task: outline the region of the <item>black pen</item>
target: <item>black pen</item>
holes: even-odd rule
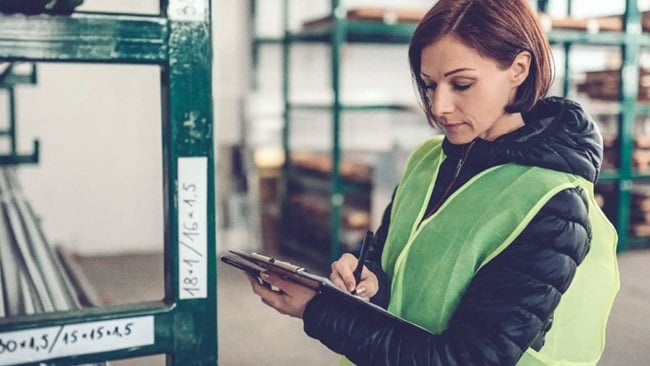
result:
[[[358,258],[358,262],[357,266],[353,272],[353,274],[355,281],[355,287],[352,291],[352,295],[356,295],[356,287],[360,280],[367,253],[371,245],[371,242],[374,238],[372,231],[367,231],[361,245],[360,253]]]

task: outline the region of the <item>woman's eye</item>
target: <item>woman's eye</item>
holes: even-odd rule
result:
[[[468,89],[473,85],[469,83],[467,84],[454,84],[454,89],[461,91],[463,91]]]

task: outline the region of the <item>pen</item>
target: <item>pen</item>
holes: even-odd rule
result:
[[[358,259],[358,263],[354,271],[353,270],[353,274],[355,281],[355,288],[352,292],[353,295],[356,294],[356,287],[360,280],[367,253],[370,247],[371,242],[373,239],[373,235],[372,231],[367,231],[361,245],[360,253]]]

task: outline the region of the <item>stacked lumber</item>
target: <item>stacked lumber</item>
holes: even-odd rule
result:
[[[289,178],[287,197],[290,226],[286,230],[293,241],[300,243],[305,251],[320,251],[321,255],[326,259],[332,240],[331,222],[332,202],[331,188],[332,162],[330,154],[304,151],[293,153],[291,158],[292,172]],[[346,158],[341,160],[339,164],[339,171],[342,184],[351,184],[355,188],[343,189],[339,238],[345,252],[354,248],[360,238],[370,226],[371,216],[370,206],[373,176],[374,173],[372,167],[358,160]]]
[[[330,221],[331,203],[326,197],[310,194],[297,194],[290,197],[291,211],[295,214],[297,218],[314,222],[327,225]],[[361,230],[367,230],[370,225],[370,213],[366,210],[354,207],[344,206],[342,212],[341,223],[344,229]]]
[[[621,32],[623,29],[623,23],[622,18],[613,16],[611,17],[589,18],[577,18],[569,16],[563,18],[551,17],[547,14],[541,13],[539,15],[540,22],[545,31],[549,31],[555,29],[586,31],[592,33],[596,33],[602,31],[608,31]]]
[[[291,159],[293,167],[297,170],[302,172],[309,173],[326,178],[331,177],[332,167],[332,160],[329,154],[324,154],[313,152],[302,151],[293,153]],[[371,167],[365,164],[349,159],[342,159],[339,164],[339,173],[342,181],[361,183],[371,183],[372,179],[373,171]]]
[[[603,31],[622,32],[624,29],[622,16],[621,15],[586,18],[578,18],[570,16],[560,18],[558,17],[552,17],[544,13],[538,14],[541,23],[545,30],[548,31],[555,29],[585,31],[592,33]],[[357,21],[378,22],[387,24],[406,23],[417,23],[423,18],[427,11],[427,8],[387,7],[356,7],[347,9],[345,19],[351,21]],[[303,29],[307,30],[329,25],[333,19],[332,15],[325,16],[303,21]],[[642,12],[642,27],[644,32],[650,31],[650,12]]]
[[[584,83],[578,84],[578,91],[586,93],[590,98],[594,99],[610,101],[616,101],[620,100],[620,94],[621,74],[620,69],[611,69],[613,70],[586,71]],[[637,98],[639,102],[650,102],[650,70],[641,68],[639,72],[638,87],[638,93]]]
[[[650,135],[636,135],[634,138],[633,166],[633,168],[640,172],[650,172]]]
[[[358,8],[351,8],[347,10],[345,19],[353,21],[360,21],[377,22],[389,24],[404,23],[418,23],[426,13],[426,9],[403,8],[389,7],[360,7]],[[327,16],[308,20],[303,23],[303,29],[310,29],[330,24],[333,20],[332,16]]]
[[[631,191],[632,197],[631,201],[630,220],[630,231],[632,235],[639,237],[650,236],[650,185],[646,184],[637,184],[632,187]]]

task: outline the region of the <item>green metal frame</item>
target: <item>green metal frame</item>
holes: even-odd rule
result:
[[[6,130],[0,130],[0,137],[6,137],[9,141],[9,153],[0,156],[0,165],[15,164],[34,164],[39,162],[39,143],[37,139],[33,141],[32,153],[28,154],[19,154],[17,147],[17,118],[15,104],[15,87],[20,84],[36,84],[36,66],[31,63],[30,71],[27,75],[15,72],[15,64],[9,64],[8,68],[0,76],[0,89],[6,90],[8,101],[8,117],[9,123]]]
[[[619,132],[619,171],[620,179],[618,183],[618,216],[616,225],[619,236],[618,251],[624,251],[629,247],[628,233],[630,220],[631,202],[631,189],[633,181],[632,156],[634,148],[634,128],[637,112],[638,85],[639,75],[639,57],[642,33],[641,16],[636,0],[626,0],[626,11],[624,17],[625,41],[622,45],[622,53],[621,83],[620,87],[621,93],[621,110]]]
[[[58,337],[47,339],[49,350],[32,350],[39,360],[58,365],[75,364],[166,353],[168,365],[213,365],[217,363],[217,296],[214,163],[211,70],[212,51],[209,0],[161,0],[159,16],[77,13],[70,16],[0,16],[0,61],[13,61],[148,64],[161,67],[162,142],[165,225],[164,262],[165,297],[160,301],[128,305],[120,305],[0,319],[0,339],[5,345],[20,331],[37,331],[53,326]],[[107,321],[111,324],[122,324],[135,316],[153,320],[153,326],[144,330],[152,332],[153,343],[106,351],[91,351],[70,344],[74,326],[92,327],[95,321]],[[49,358],[46,352],[64,345],[70,349],[63,357]],[[183,175],[178,177],[180,160],[187,167],[186,161],[198,161],[191,168],[183,168]],[[196,201],[191,197],[201,185],[205,189]],[[193,290],[197,280],[205,295]],[[194,217],[205,219],[195,225]],[[205,273],[198,272],[205,265]]]
[[[340,238],[342,208],[344,198],[340,172],[341,148],[340,132],[342,120],[341,81],[341,59],[342,45],[347,38],[348,31],[344,12],[340,8],[339,0],[331,0],[331,13],[333,16],[330,45],[331,49],[331,87],[333,92],[332,111],[332,127],[331,134],[333,147],[331,151],[332,157],[331,187],[330,200],[331,209],[330,220],[331,243],[330,248],[330,261],[336,260],[342,252]]]

